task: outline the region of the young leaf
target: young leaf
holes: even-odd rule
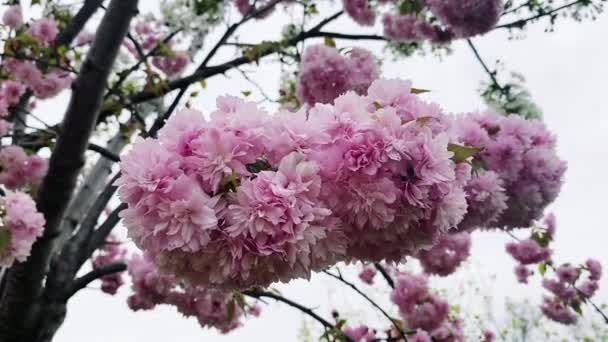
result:
[[[325,37],[324,40],[325,47],[326,46],[335,48],[336,47],[336,43],[334,39],[330,37]]]
[[[467,159],[476,155],[484,149],[481,148],[464,146],[450,143],[448,145],[448,150],[454,153],[452,160],[457,163],[463,162]]]
[[[547,264],[543,262],[538,265],[538,270],[541,276],[544,276],[546,272],[547,268]]]
[[[430,90],[418,88],[411,88],[410,92],[413,94],[420,94],[430,92]]]

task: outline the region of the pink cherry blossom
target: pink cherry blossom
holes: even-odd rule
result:
[[[4,13],[2,20],[3,24],[11,28],[12,29],[17,30],[21,28],[23,24],[22,10],[20,5],[14,5],[9,7]]]
[[[53,19],[47,18],[41,18],[31,24],[29,31],[30,35],[42,43],[47,45],[54,42],[58,32],[57,24]]]
[[[29,257],[32,246],[38,237],[42,236],[45,221],[43,215],[38,212],[35,203],[29,195],[21,192],[8,192],[5,196],[0,199],[0,204],[5,214],[2,218],[2,228],[0,228],[0,233],[8,238],[5,245],[0,245],[0,266],[9,267],[16,261],[23,262]]]

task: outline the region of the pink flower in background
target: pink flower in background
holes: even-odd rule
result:
[[[3,237],[3,243],[0,247],[0,266],[9,267],[16,261],[23,262],[29,257],[32,246],[38,237],[42,236],[45,223],[43,215],[38,212],[35,203],[29,195],[21,192],[8,192],[4,197],[0,199],[0,205],[3,207],[5,214],[2,218],[3,224],[0,233]]]
[[[555,321],[563,324],[568,325],[576,323],[577,319],[576,313],[571,309],[560,302],[549,298],[545,298],[541,309],[544,315],[551,319]]]
[[[303,54],[296,89],[297,97],[303,102],[313,105],[316,103],[329,103],[349,89],[350,85],[351,70],[347,59],[340,54],[337,49],[321,45],[314,45],[308,47]]]
[[[29,185],[38,185],[46,173],[48,168],[48,161],[36,155],[28,156],[22,148],[16,145],[12,145],[0,149],[0,165],[2,168],[0,172],[0,183],[11,189],[20,188]]]
[[[423,268],[426,273],[446,276],[454,272],[461,263],[469,257],[471,246],[471,237],[469,233],[459,233],[457,234],[448,234],[442,237],[439,241],[428,250],[421,250],[417,256],[420,261]]]
[[[25,87],[22,83],[15,81],[7,80],[2,83],[1,97],[10,105],[14,105],[18,103],[21,97],[25,92]]]
[[[354,21],[361,25],[366,26],[371,26],[374,24],[376,15],[374,10],[371,7],[368,0],[342,0],[344,10]]]
[[[170,56],[157,56],[152,59],[152,64],[166,74],[169,78],[173,78],[178,76],[183,73],[186,67],[190,62],[190,57],[188,53],[184,51],[176,51]]]
[[[301,102],[311,105],[318,103],[330,103],[339,96],[350,90],[363,94],[369,86],[379,75],[377,63],[369,51],[358,48],[353,49],[349,55],[343,57],[336,48],[319,45],[308,46],[303,55],[296,87],[296,93]]]
[[[417,329],[416,333],[409,340],[413,342],[432,342],[432,339],[430,335],[426,331],[419,329]]]
[[[526,265],[538,263],[546,261],[550,258],[552,252],[550,249],[542,247],[535,240],[528,239],[515,242],[507,243],[506,247],[506,251],[516,260],[522,264]]]
[[[376,274],[376,269],[371,265],[366,265],[360,272],[358,276],[359,276],[360,280],[369,285],[372,285],[374,282],[374,278]]]
[[[576,281],[578,277],[579,274],[577,269],[573,266],[569,264],[563,264],[557,268],[556,273],[560,281],[566,283],[572,283]]]
[[[5,136],[9,133],[12,127],[12,123],[9,122],[3,119],[0,119],[0,137]]]
[[[416,305],[423,300],[427,295],[428,288],[427,279],[422,276],[418,276],[407,273],[399,273],[395,280],[395,287],[391,294],[391,301],[398,306],[401,312],[412,312]]]
[[[98,252],[97,256],[93,260],[93,268],[103,267],[112,263],[125,261],[127,251],[126,248],[122,247],[120,243],[114,235],[110,235],[105,244]],[[101,282],[102,282],[101,287],[102,292],[112,295],[116,295],[117,291],[124,283],[123,277],[121,272],[111,273],[100,278]]]
[[[354,342],[372,342],[377,340],[375,333],[373,330],[364,325],[358,327],[352,328],[354,327],[348,327],[344,330],[344,334],[350,338]]]
[[[135,255],[128,262],[128,270],[132,280],[132,288],[133,294],[128,298],[127,303],[132,310],[150,310],[159,305],[168,305],[173,306],[186,317],[195,317],[202,327],[215,327],[224,334],[240,326],[243,316],[243,311],[232,294],[209,288],[191,285],[187,283],[180,284],[177,279],[159,270],[148,257]],[[251,308],[257,307],[256,303],[252,304],[242,301]],[[256,309],[249,311],[253,316],[258,317],[255,313]]]
[[[28,31],[32,37],[33,37],[43,44],[50,44],[54,42],[58,32],[57,24],[53,19],[47,18],[42,18],[32,23]]]
[[[490,342],[494,341],[496,336],[495,335],[491,330],[486,329],[482,331],[482,334],[483,342]]]
[[[602,266],[600,262],[594,259],[588,259],[585,264],[590,274],[590,279],[593,280],[597,281],[601,279],[602,273]]]
[[[43,76],[43,78],[29,85],[34,91],[35,96],[40,99],[47,99],[55,96],[65,89],[69,87],[72,83],[74,79],[67,71],[60,70],[54,69],[49,72]]]
[[[431,11],[439,20],[453,31],[458,37],[468,37],[489,32],[497,23],[503,10],[503,0],[497,0],[427,0],[426,3]]]
[[[528,283],[528,278],[532,273],[532,271],[528,269],[525,265],[519,264],[515,267],[514,272],[519,283],[526,284]]]
[[[451,30],[447,30],[428,22],[423,18],[413,14],[407,14],[403,15],[397,14],[387,13],[382,17],[383,33],[386,38],[392,41],[409,42],[413,42],[427,40],[433,43],[448,43],[454,38],[454,34]]]
[[[477,224],[488,228],[497,228],[506,229],[529,226],[541,217],[546,206],[556,198],[561,188],[566,167],[565,163],[556,156],[555,139],[541,121],[535,120],[526,120],[516,115],[503,116],[490,112],[481,114],[472,113],[458,119],[456,123],[456,136],[467,144],[484,149],[474,158],[484,164],[486,170],[497,174],[506,197],[506,207],[498,217],[488,216],[491,221],[484,224]],[[488,202],[500,206],[501,198],[494,196],[488,198]]]
[[[9,7],[4,13],[2,19],[3,24],[11,28],[12,29],[17,30],[21,28],[23,24],[23,19],[22,10],[20,5],[14,5]]]

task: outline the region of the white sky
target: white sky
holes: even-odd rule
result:
[[[544,111],[545,122],[557,134],[559,155],[569,162],[565,185],[559,198],[551,207],[558,219],[557,251],[555,256],[558,261],[582,262],[589,256],[596,257],[608,267],[607,231],[605,215],[608,187],[608,165],[607,156],[608,108],[605,102],[607,94],[605,83],[608,78],[608,49],[605,44],[608,24],[608,15],[603,15],[596,21],[577,23],[568,20],[558,23],[556,33],[543,33],[544,24],[537,24],[523,40],[509,41],[506,32],[496,32],[474,40],[489,65],[500,58],[508,69],[524,74],[534,99]],[[224,336],[213,331],[201,329],[194,318],[185,319],[172,308],[163,307],[147,312],[132,313],[127,307],[125,300],[130,291],[125,285],[116,296],[110,297],[92,288],[82,291],[70,302],[67,320],[55,339],[60,342],[108,342],[220,341],[296,341],[302,318],[299,312],[276,303],[266,306],[261,318],[248,320],[244,327]],[[454,53],[441,61],[434,57],[405,59],[395,62],[387,58],[382,68],[384,77],[412,79],[417,87],[433,90],[426,96],[442,104],[447,111],[458,112],[484,108],[477,90],[486,76],[466,45],[460,42],[453,44]],[[482,233],[475,236],[469,278],[484,279],[486,285],[491,274],[500,273],[488,290],[499,303],[506,297],[519,299],[527,298],[540,303],[539,287],[518,285],[512,274],[513,262],[503,253],[506,236],[494,233]],[[359,303],[348,289],[336,287],[324,276],[317,276],[311,281],[296,281],[280,287],[282,293],[311,307],[318,307],[321,314],[329,318],[329,310],[335,306],[355,319],[367,319],[369,314],[358,313]],[[196,107],[207,112],[213,109],[215,96],[225,94],[240,95],[241,90],[252,90],[255,98],[255,88],[248,85],[237,73],[233,72],[226,78],[220,76],[207,81],[207,87],[197,99]],[[290,19],[285,15],[276,14],[239,32],[243,41],[250,42],[276,38],[280,28]],[[277,66],[262,64],[254,78],[271,94],[276,94],[279,76]],[[67,98],[63,97],[41,108],[56,115],[63,112]],[[342,19],[329,27],[333,30],[346,32],[360,30],[347,19]],[[608,298],[608,281],[604,280],[597,301],[606,302]],[[357,44],[381,54],[381,44],[358,42]],[[231,50],[215,59],[219,63],[231,56]],[[153,6],[155,1],[142,1],[142,7]],[[338,41],[340,48],[354,43]]]

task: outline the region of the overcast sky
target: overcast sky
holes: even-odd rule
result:
[[[534,99],[544,112],[545,123],[558,135],[558,155],[569,162],[565,185],[559,198],[549,209],[557,214],[558,230],[555,258],[559,261],[583,262],[590,255],[608,265],[606,214],[608,186],[608,144],[605,140],[608,130],[608,114],[606,81],[608,74],[606,36],[608,25],[608,15],[602,15],[597,21],[573,22],[568,20],[558,23],[555,33],[543,33],[543,24],[535,25],[523,40],[509,40],[507,32],[496,32],[474,40],[484,58],[492,65],[497,58],[503,61],[508,69],[524,74]],[[116,342],[213,341],[297,341],[302,318],[300,313],[275,303],[265,307],[261,318],[247,320],[245,326],[228,335],[219,335],[214,330],[202,330],[194,318],[185,319],[171,307],[160,307],[154,311],[133,313],[126,306],[125,299],[130,291],[126,286],[114,297],[105,296],[92,287],[81,292],[70,302],[67,320],[55,339],[59,342]],[[433,90],[425,96],[438,102],[449,112],[462,112],[485,108],[478,94],[480,82],[487,77],[465,43],[453,43],[453,54],[441,60],[431,57],[395,61],[385,60],[382,69],[384,77],[412,79],[416,87]],[[506,297],[518,299],[527,298],[540,303],[540,291],[537,286],[522,286],[516,283],[511,271],[514,264],[504,253],[505,235],[493,233],[480,233],[475,236],[472,257],[468,273],[457,277],[481,279],[498,303]],[[325,276],[315,276],[312,281],[296,281],[279,287],[285,295],[317,308],[319,313],[328,317],[329,310],[335,306],[355,319],[368,320],[369,314],[358,312],[359,303],[347,289],[336,287]],[[212,111],[216,96],[226,94],[239,95],[242,90],[256,91],[233,72],[227,75],[231,78],[218,77],[207,81],[207,87],[197,99],[196,107],[207,112]],[[276,38],[278,30],[290,19],[285,15],[275,14],[270,18],[239,33],[243,41],[251,42]],[[275,65],[263,65],[254,77],[270,94],[276,94],[279,72]],[[331,26],[334,31],[360,30],[345,17]],[[55,115],[64,111],[65,101],[65,96],[42,109]],[[597,300],[604,303],[608,298],[608,282],[604,281]],[[381,44],[356,42],[381,55]],[[231,56],[229,51],[215,59],[218,63]],[[353,42],[337,42],[341,47],[350,46]],[[145,6],[151,6],[155,1],[142,1]],[[497,273],[496,281],[489,280]]]

